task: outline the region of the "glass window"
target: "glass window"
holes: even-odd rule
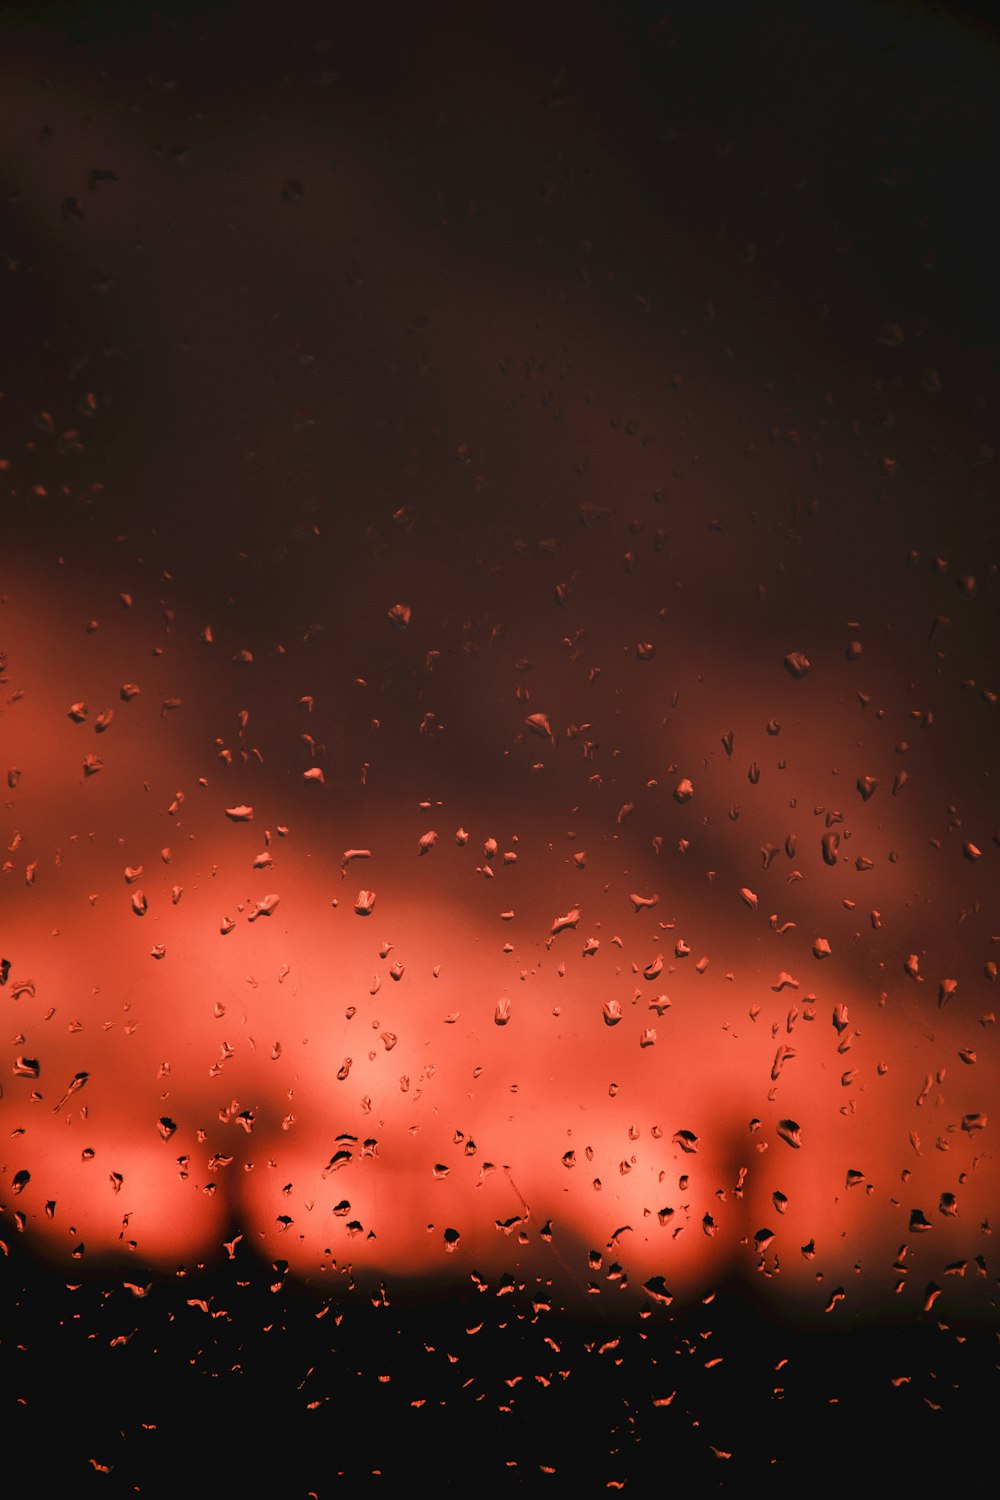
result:
[[[243,1480],[304,1497],[378,1477],[392,1490],[433,1464],[432,1484],[649,1490],[682,1476],[709,1487],[812,1480],[818,1453],[881,1452],[887,1476],[919,1478],[983,1447],[975,1401],[995,1365],[997,830],[995,31],[977,14],[846,4],[826,12],[556,5],[488,15],[441,4],[390,18],[313,5],[8,9],[3,16],[6,325],[2,392],[4,853],[0,888],[3,1315],[10,1463],[109,1493]]]

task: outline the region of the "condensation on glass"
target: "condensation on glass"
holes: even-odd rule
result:
[[[746,144],[724,100],[637,104],[622,77],[639,64],[628,36],[600,72],[611,23],[589,15],[566,66],[514,51],[480,67],[494,142],[466,93],[427,53],[430,92],[369,78],[350,86],[329,38],[278,62],[251,29],[247,78],[203,76],[218,35],[187,59],[188,23],[168,31],[162,68],[149,37],[113,36],[13,83],[11,280],[22,286],[21,375],[5,392],[3,597],[2,1240],[43,1279],[121,1289],[142,1300],[184,1278],[189,1307],[211,1310],[215,1284],[294,1286],[321,1310],[464,1298],[530,1318],[552,1350],[535,1381],[559,1382],[565,1328],[602,1319],[594,1360],[645,1328],[672,1345],[674,1320],[722,1295],[790,1328],[988,1322],[997,1298],[989,1221],[1000,1193],[990,1118],[997,1090],[996,567],[989,378],[955,303],[937,291],[934,235],[949,223],[924,136],[852,143],[843,182],[817,145],[814,107],[799,99],[805,143],[776,143],[761,111]],[[644,1393],[659,1412],[688,1399],[681,1365]],[[55,31],[22,41],[34,64],[51,56]],[[669,17],[646,38],[665,69]],[[923,86],[904,72],[888,88],[893,101]],[[507,67],[517,79],[510,119],[501,100]],[[863,118],[882,118],[875,84]]]

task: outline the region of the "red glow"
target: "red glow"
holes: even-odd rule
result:
[[[749,658],[727,691],[690,686],[693,708],[657,720],[648,686],[621,703],[618,736],[647,775],[635,782],[636,812],[618,822],[623,790],[599,787],[574,808],[560,767],[580,760],[579,741],[529,743],[508,708],[481,707],[477,736],[541,764],[523,809],[462,782],[424,809],[402,794],[350,790],[342,763],[326,785],[304,786],[250,757],[256,723],[212,709],[226,668],[186,647],[179,662],[147,658],[145,616],[123,611],[94,653],[72,590],[38,614],[38,580],[4,606],[11,658],[35,689],[7,711],[9,755],[25,768],[6,878],[18,1052],[43,1060],[40,1079],[18,1078],[4,1091],[8,1170],[32,1174],[11,1208],[48,1256],[123,1254],[161,1265],[215,1257],[232,1222],[259,1251],[315,1281],[336,1266],[438,1278],[511,1269],[586,1287],[586,1250],[597,1250],[639,1284],[659,1274],[677,1295],[701,1293],[732,1270],[765,1275],[773,1295],[822,1311],[830,1286],[850,1280],[856,1302],[885,1297],[902,1244],[913,1281],[965,1256],[998,1188],[981,1130],[962,1128],[996,1090],[996,1065],[973,1003],[948,993],[945,969],[970,974],[962,929],[936,928],[932,957],[908,975],[903,960],[927,941],[914,924],[927,906],[959,915],[976,878],[957,844],[935,862],[914,837],[914,801],[859,798],[854,773],[880,761],[852,744],[867,711],[846,702],[836,717],[769,656]],[[261,733],[286,752],[326,718],[320,679],[314,716],[296,689],[267,699]],[[839,760],[850,855],[824,865],[815,786]],[[100,740],[92,724],[118,681],[145,680]],[[84,779],[81,753],[97,743],[106,767]],[[874,879],[853,867],[862,848],[881,855]],[[87,1086],[53,1109],[65,1083],[84,1068]],[[217,730],[236,751],[232,765],[209,753]],[[757,850],[794,829],[799,843],[770,856]],[[756,755],[766,769],[759,786],[747,789],[745,762]],[[912,1209],[925,1211],[934,1233],[909,1236]],[[738,796],[741,821],[714,831],[720,814]],[[693,771],[684,799],[668,763]],[[938,1213],[941,1192],[954,1193],[958,1213]],[[730,758],[716,731],[723,723],[739,750]],[[370,764],[379,770],[379,730],[371,730]],[[606,1025],[606,1002],[617,1002],[622,1023]],[[784,725],[770,745],[764,724],[774,716]],[[895,866],[883,854],[893,844],[909,851]],[[846,688],[850,666],[825,666]]]

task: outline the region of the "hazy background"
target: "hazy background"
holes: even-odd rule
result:
[[[645,1484],[653,1446],[671,1443],[694,1475],[799,1475],[851,1389],[853,1421],[908,1437],[897,1463],[928,1464],[912,1414],[975,1440],[972,1397],[990,1372],[996,1284],[985,1226],[997,1189],[988,1131],[964,1128],[995,1096],[996,647],[997,35],[972,7],[610,6],[347,8],[288,6],[2,8],[5,317],[2,360],[5,886],[4,1237],[11,1255],[12,1388],[45,1413],[53,1369],[77,1368],[92,1393],[74,1418],[64,1469],[77,1483],[146,1485],[207,1388],[233,1421],[245,1405],[292,1436],[269,1455],[279,1483],[317,1489],[331,1467],[310,1426],[335,1412],[345,1472],[404,1474],[429,1400],[443,1449],[472,1421],[491,1476],[528,1488],[540,1466]],[[436,1352],[441,1322],[476,1353],[471,1396]],[[372,1130],[381,1152],[324,1177],[341,1135]],[[647,1345],[641,1284],[654,1275],[678,1298]],[[859,1386],[849,1340],[820,1330],[838,1316],[865,1353]],[[172,1395],[159,1403],[133,1391],[165,1368]],[[804,1126],[798,1153],[777,1132],[785,1117]],[[352,914],[359,888],[378,893],[371,918]],[[812,663],[800,681],[782,663],[792,651]],[[79,1332],[66,1276],[87,1301]]]

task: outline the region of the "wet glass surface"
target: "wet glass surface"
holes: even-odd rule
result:
[[[997,858],[996,244],[989,190],[996,163],[997,35],[977,12],[843,5],[812,19],[791,8],[520,6],[501,19],[446,6],[362,18],[295,3],[282,8],[7,7],[2,23],[5,320],[0,443],[3,849],[0,891],[0,1189],[9,1474],[122,1494],[254,1479],[301,1496],[377,1479],[398,1491],[428,1466],[445,1489],[483,1476],[502,1489],[815,1482],[818,1454],[877,1450],[885,1479],[924,1477],[989,1452],[978,1410],[996,1375]]]

